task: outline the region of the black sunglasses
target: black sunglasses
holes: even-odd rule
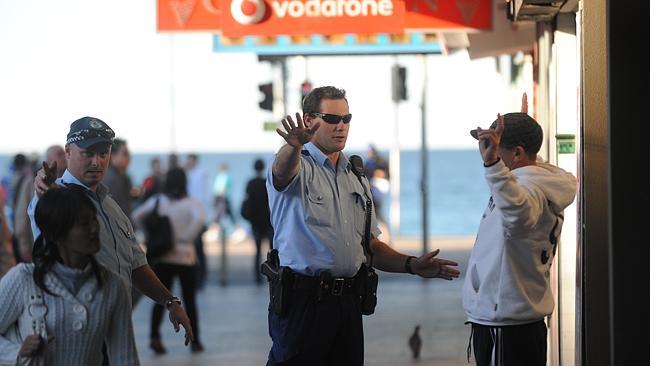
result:
[[[337,124],[342,120],[344,124],[349,124],[352,118],[352,114],[343,115],[339,115],[324,113],[316,112],[312,112],[311,115],[315,117],[319,117],[325,122],[329,124]]]

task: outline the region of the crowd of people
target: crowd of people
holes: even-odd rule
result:
[[[270,291],[268,325],[272,344],[266,365],[363,365],[363,315],[371,315],[378,300],[376,270],[451,280],[459,277],[458,262],[438,257],[439,249],[417,257],[398,252],[382,239],[383,205],[388,189],[389,165],[371,144],[365,160],[343,153],[353,120],[346,91],[333,86],[315,88],[304,97],[301,113],[284,118],[276,133],[286,142],[268,164],[260,158],[254,164],[239,211],[234,210],[229,165],[221,164],[212,186],[206,186],[206,173],[195,153],[181,165],[176,154],[170,154],[165,168],[159,157],[151,160],[151,173],[137,186],[127,174],[132,157],[126,139],[117,138],[111,126],[97,117],[83,117],[71,123],[64,144],[47,147],[42,161],[18,153],[0,187],[0,220],[0,365],[25,363],[51,365],[138,365],[139,361],[133,333],[132,309],[143,295],[153,300],[149,347],[158,355],[166,352],[159,330],[165,310],[176,333],[183,329],[185,345],[193,352],[203,352],[196,296],[207,276],[203,236],[209,224],[207,210],[210,205],[216,209],[216,221],[223,225],[226,219],[236,226],[240,216],[250,223],[255,249],[253,268],[255,282],[269,281]],[[563,210],[574,201],[577,185],[573,175],[540,160],[537,154],[544,138],[540,125],[528,115],[525,95],[521,112],[499,115],[488,129],[473,129],[491,196],[481,222],[464,281],[463,300],[477,365],[546,365],[546,317],[554,311],[549,275],[563,222]],[[148,241],[140,242],[137,234],[155,214],[168,226],[170,247],[155,257],[146,255]],[[175,277],[180,281],[182,300],[169,291]],[[263,263],[263,244],[267,242],[269,254]]]

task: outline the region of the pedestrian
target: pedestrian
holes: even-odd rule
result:
[[[267,174],[267,188],[274,232],[274,245],[279,255],[282,290],[288,296],[286,306],[275,311],[276,299],[272,299],[269,314],[269,331],[273,342],[266,365],[362,365],[364,357],[362,314],[370,314],[374,309],[372,302],[374,293],[368,293],[365,289],[372,288],[368,274],[373,272],[369,265],[388,272],[410,273],[429,278],[437,277],[449,280],[459,276],[456,262],[437,258],[438,250],[416,257],[399,253],[377,238],[380,233],[373,210],[368,211],[367,203],[371,198],[368,180],[362,176],[364,170],[343,153],[352,117],[344,90],[329,86],[314,88],[303,100],[302,113],[295,113],[296,122],[290,115],[281,121],[284,129],[276,129],[287,143],[279,149]]]
[[[216,214],[215,220],[221,227],[223,230],[223,221],[224,217],[227,217],[233,225],[236,225],[236,220],[233,213],[231,204],[232,180],[228,163],[223,163],[219,164],[217,174],[213,183],[213,190]]]
[[[156,209],[160,215],[169,217],[171,223],[173,236],[173,249],[164,254],[152,264],[153,270],[167,288],[171,288],[175,277],[179,279],[183,297],[190,320],[194,336],[191,346],[192,352],[200,352],[204,349],[199,339],[198,315],[196,303],[197,275],[196,267],[198,262],[194,239],[202,229],[205,221],[205,212],[201,202],[189,196],[187,190],[187,179],[186,174],[181,168],[174,168],[167,172],[164,182],[163,193],[152,196],[145,202],[133,211],[133,221],[142,228],[145,218]],[[152,311],[150,333],[150,348],[157,354],[163,354],[167,351],[162,342],[159,330],[164,309],[162,305],[154,304]]]
[[[256,159],[253,166],[255,171],[255,177],[249,180],[246,187],[246,195],[242,205],[241,213],[244,218],[250,222],[256,250],[253,263],[253,268],[256,283],[261,283],[262,279],[260,271],[262,244],[263,240],[268,240],[269,246],[269,250],[273,250],[273,230],[270,219],[270,212],[268,204],[268,196],[266,188],[266,180],[264,175],[265,165],[263,159]]]
[[[132,325],[130,307],[126,288],[122,280],[115,274],[107,270],[95,260],[94,256],[100,249],[100,226],[96,216],[96,208],[85,192],[78,188],[63,188],[49,190],[43,194],[35,209],[35,221],[41,231],[34,244],[33,263],[21,263],[10,270],[0,281],[0,309],[0,364],[20,364],[61,366],[74,365],[99,365],[102,361],[102,345],[106,341],[110,365],[139,365]]]
[[[108,189],[111,196],[126,215],[130,218],[135,200],[139,197],[139,188],[134,186],[130,177],[127,171],[131,161],[131,155],[126,140],[119,138],[115,138],[112,145],[110,162],[102,182]]]
[[[468,358],[473,345],[475,362],[478,366],[497,365],[546,365],[547,353],[547,326],[544,319],[554,311],[554,300],[550,285],[550,269],[557,246],[563,222],[563,210],[573,202],[577,191],[576,177],[558,167],[539,161],[537,154],[544,140],[541,126],[527,114],[522,112],[500,115],[487,130],[478,128],[471,133],[477,138],[487,183],[491,196],[482,217],[475,243],[470,255],[463,290],[463,304],[471,330]]]
[[[4,190],[0,188],[0,278],[2,278],[7,271],[16,264],[16,261],[13,250],[12,235],[11,231],[7,222],[7,218],[4,212],[5,196]]]
[[[34,192],[34,174],[31,174],[23,180],[21,187],[17,193],[14,220],[14,236],[17,241],[17,246],[18,250],[17,257],[20,261],[31,262],[33,242],[31,227],[27,211],[29,203],[31,202]],[[65,152],[63,147],[59,145],[52,145],[47,148],[45,152],[45,161],[49,164],[56,166],[56,171],[57,177],[60,177],[66,169]]]
[[[164,177],[161,166],[160,159],[157,157],[155,157],[150,160],[150,164],[151,172],[143,181],[142,185],[140,189],[142,193],[139,201],[144,202],[150,197],[158,193],[162,190],[162,185]]]
[[[199,155],[192,153],[187,156],[186,164],[184,168],[187,176],[187,192],[188,196],[199,202],[202,208],[202,212],[207,212],[208,206],[210,201],[209,196],[209,189],[207,186],[207,176],[205,171],[199,161]],[[203,288],[206,280],[208,271],[207,264],[207,259],[205,253],[203,235],[207,230],[208,224],[206,219],[193,241],[196,249],[197,261],[196,269],[197,271],[197,288]]]
[[[189,344],[193,338],[190,322],[180,300],[163,285],[147,263],[145,254],[136,239],[130,220],[107,192],[106,186],[101,183],[110,159],[112,142],[115,135],[112,129],[102,120],[91,117],[84,117],[72,122],[65,147],[67,168],[63,175],[57,179],[53,167],[46,165],[36,173],[34,185],[36,194],[29,205],[28,212],[32,225],[33,236],[37,238],[40,232],[34,221],[34,210],[40,196],[48,190],[58,186],[75,185],[82,187],[95,206],[100,227],[100,238],[101,248],[96,257],[101,264],[121,277],[126,285],[130,308],[132,303],[130,290],[132,286],[157,303],[165,305],[170,312],[170,320],[174,328],[178,333],[181,324],[185,330],[185,345]]]

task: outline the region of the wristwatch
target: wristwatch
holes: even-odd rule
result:
[[[164,305],[166,309],[170,309],[168,308],[174,303],[178,304],[179,306],[182,304],[181,300],[177,297],[176,296],[172,296],[172,297],[166,300],[165,299]]]
[[[410,263],[412,259],[416,259],[418,257],[413,256],[409,256],[406,260],[404,265],[405,271],[406,272],[411,274],[415,274],[415,272],[413,272],[411,265],[411,263]]]

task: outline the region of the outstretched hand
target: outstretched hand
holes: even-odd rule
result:
[[[281,121],[285,131],[283,131],[279,128],[276,129],[276,132],[283,137],[288,144],[294,147],[301,147],[306,143],[310,142],[315,132],[320,126],[320,122],[316,123],[310,128],[305,126],[300,113],[295,113],[297,124],[293,122],[293,119],[289,115]]]
[[[439,248],[431,252],[413,260],[411,266],[413,272],[421,277],[430,278],[440,278],[448,280],[459,277],[460,271],[454,267],[458,266],[458,262],[440,258],[436,258],[440,251]]]
[[[38,170],[35,176],[34,181],[34,188],[36,193],[39,197],[52,187],[57,177],[57,165],[56,161],[52,161],[52,165],[48,165],[46,162],[42,162],[42,168]]]

